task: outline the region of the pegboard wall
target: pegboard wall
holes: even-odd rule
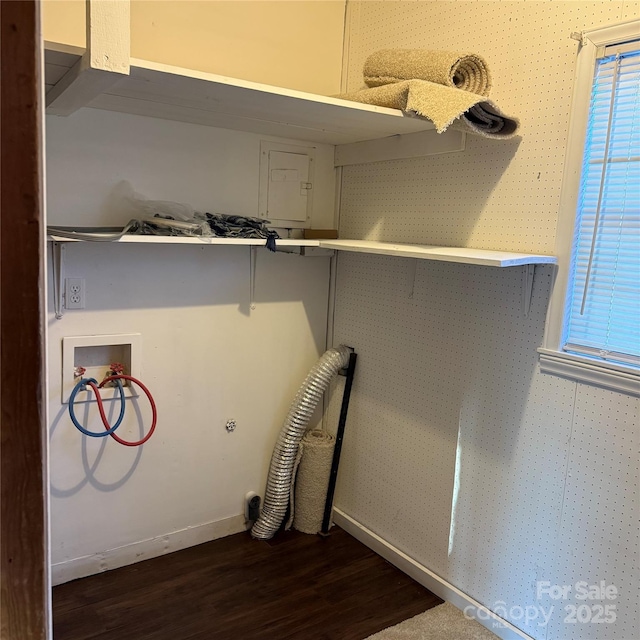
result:
[[[602,390],[577,385],[569,467],[565,487],[564,508],[560,525],[558,551],[555,559],[553,584],[574,584],[579,581],[595,584],[602,580],[617,587],[622,597],[604,602],[615,605],[618,617],[624,617],[628,625],[564,624],[561,617],[554,617],[547,637],[571,640],[616,640],[637,637],[639,608],[638,551],[638,519],[640,508],[638,497],[639,476],[638,451],[640,447],[638,401]],[[585,601],[576,599],[574,592],[566,602],[580,607]]]
[[[565,148],[578,43],[569,37],[572,32],[632,17],[638,10],[638,2],[523,1],[446,1],[350,2],[348,51],[344,61],[347,90],[363,88],[362,69],[366,57],[379,48],[429,48],[476,52],[486,58],[493,77],[492,99],[507,113],[521,118],[521,140],[500,141],[468,136],[465,152],[423,158],[349,167],[344,169],[340,227],[341,237],[547,253],[553,254]]]
[[[637,560],[638,399],[539,373],[536,349],[541,344],[552,277],[551,267],[537,267],[530,315],[522,310],[522,268],[501,269],[417,261],[409,259],[341,253],[338,260],[334,342],[355,345],[359,355],[335,505],[379,536],[538,640],[630,640],[636,636],[638,611]],[[617,2],[392,2],[351,3],[346,69],[349,90],[360,87],[363,60],[375,49],[390,47],[444,48],[478,52],[487,58],[494,76],[493,98],[506,111],[522,118],[522,141],[506,142],[469,137],[465,153],[356,166],[343,169],[340,237],[553,253],[577,42],[569,38],[570,32],[631,18],[638,4]],[[618,587],[615,624],[565,623],[565,603],[537,598],[537,582],[565,585],[602,580]],[[549,624],[518,618],[512,607],[555,605]],[[333,398],[329,412],[334,420],[338,406]]]
[[[637,542],[638,399],[538,373],[536,348],[540,345],[552,275],[551,267],[537,267],[530,316],[522,313],[522,268],[497,269],[358,254],[341,254],[339,259],[334,342],[355,345],[359,356],[337,488],[336,506],[399,549],[487,607],[496,610],[554,605],[554,614],[547,626],[507,615],[507,619],[537,640],[587,639],[632,640],[638,611],[635,571]],[[597,584],[601,579],[618,587],[617,623],[604,625],[564,624],[566,604],[538,599],[537,581],[560,585]],[[331,423],[337,422],[341,393],[333,394],[330,410]]]

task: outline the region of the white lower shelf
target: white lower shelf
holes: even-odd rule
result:
[[[361,240],[320,240],[320,247],[327,249],[413,258],[427,260],[441,261],[499,267],[504,267],[541,264],[557,264],[557,257],[539,254],[519,253],[468,248],[402,244]]]
[[[296,239],[278,239],[275,246],[285,248],[305,247],[413,258],[417,259],[479,265],[483,266],[504,267],[541,264],[557,264],[557,257],[548,255],[499,251],[458,247],[444,247],[424,245],[416,245],[360,240],[318,240]],[[148,236],[128,235],[112,242],[124,244],[169,244],[243,246],[265,246],[265,239],[257,239],[208,237]],[[80,242],[84,240],[51,235],[49,239],[55,242]]]
[[[201,245],[246,246],[265,246],[266,239],[240,238],[169,236],[150,236],[126,235],[114,241],[101,240],[96,240],[99,242],[110,242],[122,244],[138,244]],[[278,239],[275,244],[279,247],[320,247],[319,240],[297,239]],[[80,238],[70,238],[54,235],[50,235],[49,240],[55,242],[87,242],[87,240]]]

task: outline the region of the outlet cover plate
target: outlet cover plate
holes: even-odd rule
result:
[[[78,309],[84,309],[85,307],[86,290],[84,278],[65,278],[65,309],[69,310]]]

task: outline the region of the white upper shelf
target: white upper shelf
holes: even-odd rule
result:
[[[48,111],[56,114],[56,100],[72,105],[70,112],[83,106],[262,134],[339,145],[378,139],[396,135],[432,130],[434,126],[427,120],[404,115],[402,111],[338,99],[131,58],[129,75],[103,73],[90,76],[91,71],[79,71],[83,49],[46,42],[45,47],[45,79],[48,93],[60,82],[47,101]],[[93,92],[89,86],[92,77],[96,78]],[[113,82],[105,82],[105,74],[112,77]]]
[[[351,240],[318,240],[296,239],[277,239],[275,245],[279,247],[306,247],[413,258],[425,260],[451,262],[497,267],[506,267],[536,264],[556,264],[558,259],[554,256],[465,248],[401,244],[384,242]],[[119,243],[154,244],[167,244],[265,246],[265,239],[226,238],[214,237],[205,238],[170,236],[149,236],[127,235],[114,242]],[[51,235],[49,239],[55,242],[77,242],[82,240]]]

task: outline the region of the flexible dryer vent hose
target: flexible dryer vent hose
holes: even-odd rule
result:
[[[265,494],[264,505],[260,516],[253,526],[251,533],[254,538],[271,539],[283,523],[289,501],[292,475],[300,443],[307,429],[311,416],[333,378],[348,364],[351,351],[347,346],[341,346],[326,351],[310,371],[296,395],[279,435],[272,455]]]

